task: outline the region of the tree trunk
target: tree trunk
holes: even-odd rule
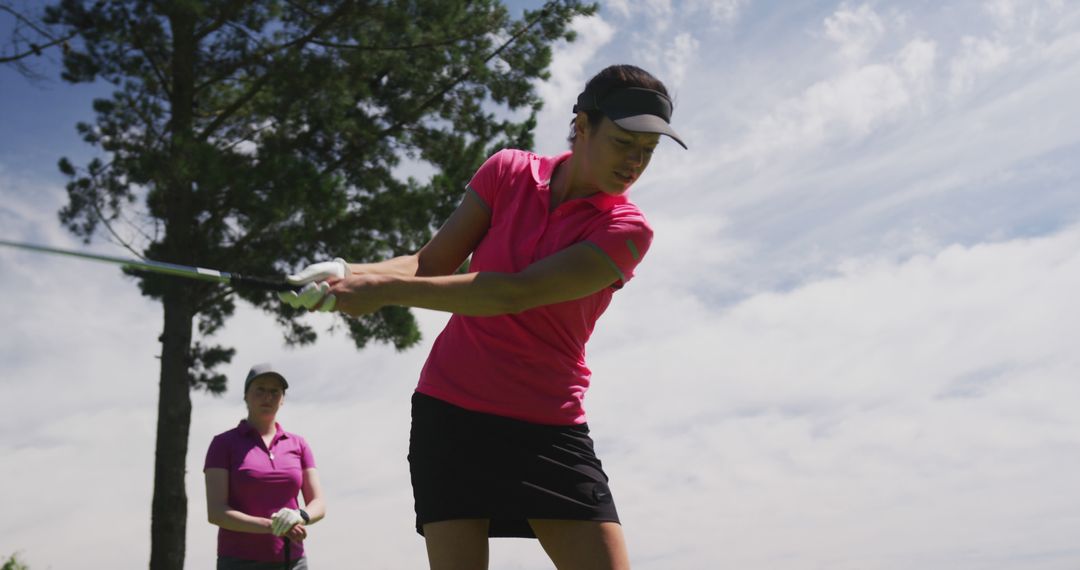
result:
[[[185,553],[187,502],[185,483],[186,461],[191,414],[190,350],[192,338],[192,326],[197,300],[192,285],[173,280],[168,283],[163,297],[164,315],[154,490],[151,531],[151,570],[183,570]],[[183,264],[191,264],[194,220],[192,201],[194,188],[193,124],[196,50],[195,29],[196,15],[188,2],[169,3],[168,14],[172,35],[170,154],[168,179],[163,181],[166,201],[164,251],[168,258]]]
[[[164,331],[161,339],[162,346],[153,498],[152,502],[151,553],[150,570],[183,570],[185,552],[187,504],[185,478],[191,407],[188,354],[192,336],[192,310],[189,302],[178,284],[172,287],[164,300]]]

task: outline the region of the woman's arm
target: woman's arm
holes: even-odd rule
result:
[[[317,470],[314,468],[308,468],[303,471],[303,481],[301,490],[305,503],[304,509],[310,517],[308,524],[312,524],[322,519],[325,515],[326,511],[325,502]]]
[[[208,519],[210,523],[229,530],[260,534],[271,534],[271,519],[251,516],[231,508],[228,504],[228,471],[220,468],[207,468],[205,472],[206,495]]]
[[[620,279],[619,272],[606,255],[590,243],[579,243],[531,264],[519,273],[484,272],[430,277],[402,275],[352,275],[342,280],[332,281],[330,291],[337,299],[337,309],[353,316],[374,311],[385,305],[400,305],[446,311],[469,316],[487,316],[515,313],[539,306],[577,299],[599,291]]]
[[[349,264],[353,274],[381,275],[403,277],[448,275],[454,273],[464,262],[476,247],[490,225],[490,214],[487,207],[476,194],[470,191],[465,194],[461,203],[432,239],[416,254],[402,256],[381,262],[361,264]]]
[[[354,316],[371,313],[386,305],[399,305],[451,312],[471,316],[487,316],[515,313],[539,306],[581,298],[607,287],[621,278],[619,271],[602,251],[589,243],[579,243],[536,262],[517,274],[486,272],[463,274],[454,274],[484,236],[491,222],[490,210],[471,190],[437,234],[415,255],[398,258],[377,264],[357,264],[352,266],[353,274],[341,280],[331,280],[330,293],[336,296],[336,309]]]

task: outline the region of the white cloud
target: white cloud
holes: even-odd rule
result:
[[[984,3],[983,9],[990,19],[998,33],[1005,34],[1019,33],[1028,34],[1042,30],[1052,29],[1061,23],[1059,17],[1066,13],[1064,0],[1032,0],[1021,2],[1014,0],[991,0]]]
[[[633,2],[626,0],[608,0],[603,3],[603,8],[622,18],[627,19],[636,17],[644,19],[651,32],[686,28],[681,22],[698,22],[704,12],[708,17],[707,21],[715,25],[730,25],[736,21],[750,0],[681,0],[677,2],[670,0],[648,0]]]
[[[875,62],[868,56],[885,36],[886,28],[881,17],[867,3],[854,8],[846,4],[824,20],[825,37],[838,44],[847,64],[837,71],[827,68],[821,71],[835,74],[817,80],[796,95],[783,99],[751,122],[745,139],[726,145],[718,152],[725,162],[749,158],[757,165],[780,151],[811,149],[837,141],[851,141],[863,138],[882,126],[895,124],[908,116],[911,111],[925,112],[931,105],[938,52],[937,42],[917,36],[900,46],[896,52]]]
[[[633,3],[629,0],[606,0],[603,5],[604,9],[610,10],[620,17],[626,18],[631,16]]]
[[[644,367],[672,365],[705,371],[713,370],[730,379],[753,378],[753,382],[730,385],[708,384],[697,389],[716,395],[714,411],[726,413],[761,405],[800,409],[809,406],[871,406],[887,401],[898,406],[944,395],[954,382],[988,370],[998,370],[1001,376],[1026,375],[1025,370],[1068,369],[1078,356],[1070,349],[1075,324],[1059,316],[1080,308],[1080,302],[1063,298],[1080,280],[1080,228],[1075,227],[1050,237],[944,248],[932,256],[918,256],[903,262],[873,259],[851,260],[841,266],[841,274],[785,293],[762,293],[718,314],[692,319],[690,327],[664,344],[685,356],[678,362],[657,361]],[[641,370],[638,374],[649,378],[657,370]]]
[[[664,50],[662,59],[654,62],[646,62],[654,69],[662,69],[663,71],[665,85],[674,93],[683,82],[687,71],[691,66],[699,48],[699,43],[690,33],[680,33],[674,38],[669,46]]]
[[[1007,31],[1013,29],[1017,24],[1017,8],[1015,0],[991,0],[985,3],[985,9],[991,17],[999,29]]]
[[[719,163],[730,164],[749,159],[752,165],[775,160],[778,152],[804,154],[837,145],[855,143],[869,135],[938,113],[946,106],[959,111],[957,115],[969,114],[990,101],[1006,101],[1005,97],[983,96],[976,102],[970,98],[990,87],[1000,94],[1013,89],[1025,89],[1034,67],[1042,66],[1041,72],[1063,76],[1080,44],[1080,36],[1073,28],[1044,25],[1036,29],[1038,42],[1022,34],[970,33],[955,39],[938,36],[933,27],[911,20],[911,13],[890,13],[888,22],[904,22],[892,31],[868,4],[855,7],[845,4],[825,20],[825,37],[838,44],[847,64],[838,68],[822,62],[808,62],[799,75],[787,81],[762,82],[760,98],[748,98],[744,117],[740,117],[745,133],[738,133],[714,153]],[[1070,19],[1058,7],[1041,5],[1030,10],[1031,15],[1052,12],[1064,22]],[[1022,13],[1027,22],[1033,18],[1026,9]],[[895,51],[883,49],[895,44]]]
[[[593,372],[616,387],[595,386],[602,397],[590,410],[614,474],[616,494],[664,498],[660,501],[629,501],[626,516],[630,537],[638,525],[636,550],[647,560],[664,559],[657,567],[731,566],[803,569],[807,567],[910,568],[918,561],[977,551],[984,566],[964,563],[963,568],[1008,567],[1008,558],[1039,550],[1061,552],[1038,567],[1059,568],[1078,558],[1068,533],[1059,530],[1079,503],[1054,491],[1080,463],[1059,464],[1061,455],[1080,450],[1079,425],[1069,406],[1080,393],[1073,377],[1080,361],[1070,341],[1080,333],[1074,320],[1060,317],[1080,311],[1080,302],[1070,293],[1080,281],[1080,227],[1050,237],[947,249],[903,262],[875,261],[850,264],[842,275],[782,293],[761,294],[719,313],[689,302],[683,287],[647,294],[671,301],[669,315],[638,313],[639,329],[661,332],[637,341],[623,333],[598,356]],[[1030,522],[1029,536],[1039,536],[1037,548],[1010,534],[1017,517]],[[725,536],[723,552],[699,546],[715,536]],[[689,529],[678,520],[708,521]],[[716,505],[723,505],[725,516],[715,517]],[[634,358],[643,353],[667,358]]]
[[[958,99],[974,91],[997,75],[1029,66],[1044,59],[1061,46],[1075,42],[1077,38],[1075,23],[1078,17],[1074,10],[1068,10],[1064,2],[1056,0],[1039,0],[1031,2],[1017,2],[1013,0],[993,0],[982,7],[991,24],[990,29],[970,32],[963,36],[950,64],[949,95],[954,99]]]
[[[937,47],[934,41],[916,39],[905,45],[897,56],[897,66],[903,73],[910,83],[919,85],[931,82],[937,55]]]
[[[1009,61],[1011,56],[1011,49],[998,41],[968,36],[963,38],[961,52],[951,61],[950,70],[949,95],[955,98],[963,95],[971,90],[979,78],[1001,67]]]
[[[648,14],[657,19],[670,19],[673,11],[673,0],[641,0],[638,4],[644,8]]]
[[[686,3],[688,11],[695,14],[698,11],[706,11],[715,25],[729,25],[735,23],[738,19],[742,11],[749,2],[749,0],[688,0]]]
[[[885,26],[883,20],[869,4],[863,4],[856,7],[844,5],[826,19],[824,23],[825,34],[827,38],[839,44],[841,54],[845,57],[852,60],[860,60],[866,56],[882,38],[885,32]]]
[[[65,191],[61,184],[50,185],[46,190],[41,189],[35,181],[17,172],[13,172],[11,167],[0,164],[0,190],[5,198],[0,204],[0,223],[9,239],[18,234],[26,235],[28,239],[47,245],[64,246],[75,241],[57,222],[56,214],[66,201]]]
[[[738,147],[726,149],[730,160],[748,156],[761,161],[775,150],[793,147],[812,147],[839,138],[859,138],[868,134],[879,125],[896,120],[902,111],[910,106],[912,97],[904,77],[892,65],[867,65],[829,80],[819,82],[811,86],[797,98],[786,101],[758,121],[748,139]]]
[[[651,32],[664,32],[670,28],[673,18],[673,0],[609,0],[603,3],[603,7],[609,10],[622,19],[644,18]]]

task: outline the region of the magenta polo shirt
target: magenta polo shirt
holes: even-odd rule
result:
[[[630,280],[651,242],[653,233],[641,211],[625,196],[613,196],[600,192],[586,198],[566,201],[550,212],[550,179],[556,165],[570,156],[570,152],[551,158],[517,150],[503,150],[490,157],[467,185],[491,211],[490,227],[472,255],[469,272],[518,272],[537,261],[583,241],[600,250],[622,277],[616,283],[584,298],[531,309],[520,313],[485,317],[453,315],[435,343],[421,373],[417,391],[467,409],[548,425],[571,425],[585,422],[583,399],[592,375],[585,362],[585,345],[598,318],[608,306],[615,290]]]
[[[207,452],[204,469],[217,468],[228,470],[228,503],[231,508],[252,516],[269,518],[282,507],[298,508],[297,498],[303,482],[303,470],[315,467],[313,455],[305,440],[300,436],[285,431],[276,423],[276,433],[268,449],[261,437],[245,420],[241,420],[238,426],[214,437]],[[274,562],[283,560],[283,539],[270,534],[258,534],[218,529],[218,555],[256,561]],[[293,543],[290,555],[294,560],[303,554],[303,545]]]

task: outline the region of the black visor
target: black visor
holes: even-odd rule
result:
[[[671,101],[666,95],[655,90],[634,87],[613,89],[598,100],[595,94],[586,91],[580,94],[573,112],[598,110],[620,127],[629,131],[663,134],[670,137],[686,149],[687,146],[669,124],[673,108]]]

